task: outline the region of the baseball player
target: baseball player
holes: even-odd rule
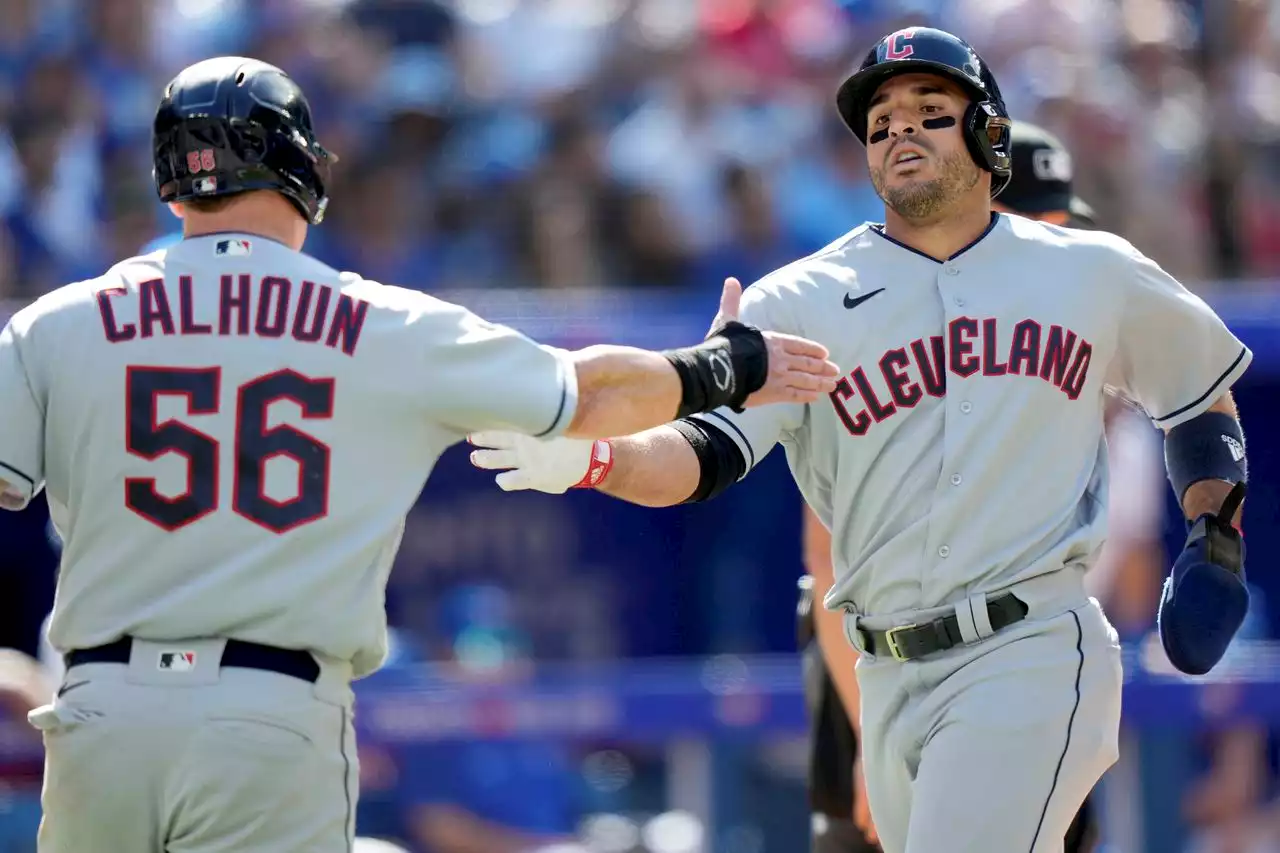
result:
[[[879,849],[864,790],[865,784],[858,756],[857,714],[849,715],[845,708],[858,708],[858,688],[854,673],[857,653],[844,639],[839,613],[813,607],[815,596],[831,588],[834,582],[831,554],[831,534],[810,508],[804,508],[802,548],[807,574],[800,579],[797,609],[798,647],[802,650],[807,704],[812,727],[808,788],[813,811],[810,846],[813,853],[876,853]],[[1091,207],[1074,193],[1071,156],[1057,137],[1028,121],[1014,121],[1010,136],[1011,176],[993,208],[1068,227],[1096,227],[1096,217]],[[1089,853],[1096,845],[1099,829],[1095,810],[1088,797],[1068,829],[1063,853]],[[1135,463],[1141,468],[1143,460],[1111,454],[1113,495],[1117,482],[1146,474],[1145,470],[1133,471]]]
[[[818,344],[736,323],[736,282],[727,283],[720,316],[703,344],[665,353],[600,345],[576,353],[552,350],[432,297],[339,272],[300,252],[309,228],[324,218],[329,154],[316,139],[305,94],[281,70],[250,58],[220,57],[187,67],[165,89],[154,120],[153,147],[157,193],[183,221],[184,239],[171,247],[123,261],[97,279],[64,286],[17,313],[0,336],[0,499],[16,510],[44,487],[64,547],[49,640],[67,665],[57,698],[28,717],[45,735],[47,755],[39,849],[48,853],[346,851],[352,847],[356,778],[350,681],[376,670],[386,653],[385,585],[407,513],[441,453],[476,429],[501,428],[537,435],[603,436],[630,432],[700,411],[813,401],[832,387],[836,370]]]
[[[1108,388],[1131,400],[1165,431],[1168,476],[1192,526],[1160,605],[1161,635],[1174,663],[1185,672],[1205,672],[1216,663],[1244,615],[1243,546],[1237,528],[1245,476],[1244,441],[1229,390],[1250,363],[1251,353],[1206,305],[1128,243],[1112,234],[1063,228],[993,211],[992,201],[1009,181],[1009,118],[992,72],[966,41],[934,29],[912,27],[881,38],[837,94],[837,110],[866,149],[873,184],[885,203],[885,223],[862,225],[816,254],[766,275],[742,297],[742,314],[752,323],[824,342],[845,373],[827,399],[740,412],[723,409],[610,441],[538,440],[505,432],[474,436],[473,464],[494,471],[502,489],[568,490],[593,466],[605,468],[594,489],[637,504],[663,506],[709,499],[742,478],[780,442],[803,497],[831,533],[835,581],[823,605],[843,613],[844,635],[856,647],[864,766],[871,814],[885,853],[1047,853],[1060,850],[1069,825],[1092,786],[1116,760],[1122,676],[1116,634],[1083,587],[1083,575],[1105,538],[1108,476],[1102,418]]]

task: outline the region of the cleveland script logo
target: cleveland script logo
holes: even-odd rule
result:
[[[859,366],[840,380],[829,396],[835,411],[848,432],[854,436],[865,436],[872,426],[894,416],[899,410],[912,409],[927,395],[939,399],[946,395],[948,373],[964,380],[981,372],[984,377],[1017,377],[1048,382],[1073,401],[1079,398],[1086,383],[1093,346],[1074,332],[1056,324],[1044,329],[1039,322],[1028,318],[1017,323],[1008,334],[1002,334],[1000,320],[959,317],[949,323],[946,335],[914,340],[906,346],[887,350],[872,367]]]

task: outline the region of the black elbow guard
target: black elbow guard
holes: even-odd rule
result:
[[[693,448],[700,463],[700,478],[696,490],[683,503],[703,502],[715,497],[746,474],[746,463],[740,450],[731,438],[716,427],[699,420],[680,419],[670,425],[683,435]]]

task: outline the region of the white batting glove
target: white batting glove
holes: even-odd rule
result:
[[[573,488],[593,488],[601,483],[612,467],[613,458],[612,447],[607,440],[560,438],[542,440],[518,433],[506,431],[491,431],[471,434],[467,440],[478,449],[471,451],[470,460],[476,468],[501,471],[495,478],[497,485],[505,491],[532,490],[553,494],[561,494]]]

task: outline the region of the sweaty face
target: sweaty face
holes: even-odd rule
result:
[[[879,87],[869,106],[867,152],[870,175],[874,187],[886,206],[905,219],[917,220],[932,218],[977,184],[982,172],[968,152],[962,133],[963,118],[970,101],[966,93],[956,84],[940,76],[913,73],[894,76]],[[952,119],[947,126],[930,129],[923,126],[927,120]]]

